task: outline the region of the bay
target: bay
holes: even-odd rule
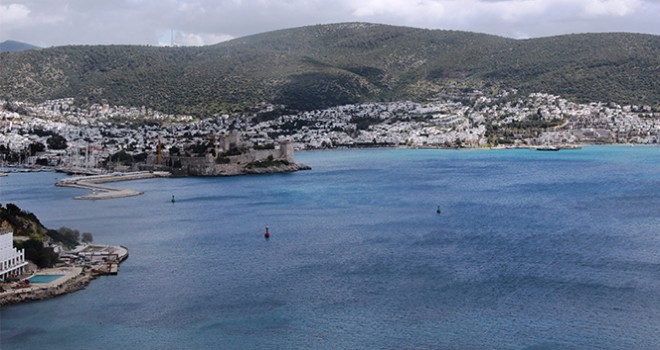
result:
[[[365,150],[298,152],[296,161],[310,165],[314,170],[288,174],[218,178],[153,179],[112,184],[146,192],[143,196],[101,201],[79,201],[71,199],[84,191],[53,186],[62,175],[53,173],[14,174],[0,179],[0,202],[16,204],[35,213],[48,228],[65,226],[93,233],[95,242],[128,246],[131,254],[116,276],[98,278],[83,290],[62,297],[0,309],[0,345],[2,349],[60,348],[221,349],[359,349],[658,349],[660,342],[660,147],[609,147],[553,152],[521,150]],[[262,238],[267,224],[272,238]]]

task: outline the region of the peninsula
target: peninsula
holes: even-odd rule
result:
[[[188,147],[183,152],[177,147],[171,147],[163,152],[160,140],[157,146],[157,152],[148,155],[144,163],[135,163],[133,168],[167,171],[177,176],[229,176],[253,174],[292,172],[311,169],[307,166],[296,164],[294,160],[294,152],[293,143],[287,140],[283,140],[277,143],[256,142],[243,140],[241,132],[231,131],[221,136],[219,141],[213,133],[205,140],[200,141]],[[111,161],[103,164],[107,168],[116,170]]]
[[[222,142],[217,142],[213,134],[207,143],[200,143],[184,152],[175,147],[165,150],[158,144],[156,154],[149,154],[138,160],[122,151],[108,157],[93,168],[69,167],[58,167],[58,170],[72,174],[88,174],[84,176],[78,176],[59,180],[55,186],[70,187],[91,190],[91,194],[77,196],[73,199],[90,200],[120,198],[141,195],[140,191],[102,186],[103,183],[175,176],[230,176],[250,174],[283,173],[312,169],[307,166],[295,163],[293,159],[294,150],[291,142],[282,141],[277,148],[274,144],[259,145],[241,140],[239,132],[232,132],[221,138]]]

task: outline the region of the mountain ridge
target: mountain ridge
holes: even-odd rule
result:
[[[527,92],[548,92],[577,100],[656,105],[660,103],[660,35],[622,33],[574,34],[533,39],[514,39],[479,33],[425,29],[353,22],[285,29],[243,37],[214,45],[198,47],[160,47],[117,45],[65,46],[24,52],[0,54],[0,65],[7,68],[0,71],[0,98],[8,100],[42,100],[63,97],[74,97],[83,103],[107,101],[112,104],[149,107],[171,113],[205,115],[249,110],[263,103],[281,105],[293,110],[308,110],[358,102],[430,99],[446,88],[472,89],[515,88]]]
[[[7,40],[0,43],[0,52],[17,52],[29,50],[37,50],[41,48],[39,47],[28,43],[12,40]]]

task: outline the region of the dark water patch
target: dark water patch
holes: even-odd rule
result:
[[[31,326],[20,328],[15,328],[10,326],[4,325],[4,329],[2,337],[2,341],[0,344],[10,345],[14,345],[23,343],[28,341],[35,337],[39,337],[47,333],[45,329],[40,327],[35,327]]]

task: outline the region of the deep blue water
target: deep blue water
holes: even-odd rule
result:
[[[112,184],[146,192],[143,196],[103,201],[76,201],[71,198],[84,191],[52,186],[59,173],[15,174],[0,179],[0,200],[34,212],[50,228],[65,226],[94,234],[95,242],[126,245],[131,257],[121,265],[119,275],[97,279],[85,290],[53,299],[0,309],[0,346],[3,350],[49,348],[125,349],[660,349],[660,147],[588,147],[581,150],[546,152],[523,150],[481,151],[426,150],[381,150],[306,152],[297,154],[297,161],[313,166],[313,170],[291,174],[221,178],[155,179]],[[264,225],[270,225],[271,240],[263,240]]]

